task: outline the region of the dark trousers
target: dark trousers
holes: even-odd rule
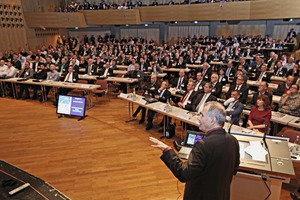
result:
[[[25,84],[21,84],[20,86],[20,90],[18,96],[18,98],[22,98],[24,92],[25,90],[26,97],[30,98],[28,97],[30,97],[29,91],[29,87],[30,85]]]
[[[137,116],[137,115],[141,110],[142,112],[142,114],[141,119],[144,120],[145,118],[146,110],[147,109],[141,106],[139,106],[136,110],[133,115],[136,116]]]

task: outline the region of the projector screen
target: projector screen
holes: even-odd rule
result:
[[[57,114],[73,116],[81,117],[85,117],[86,105],[86,97],[74,96],[63,95],[59,95],[58,100],[57,111],[56,109]]]

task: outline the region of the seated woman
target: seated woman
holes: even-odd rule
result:
[[[250,112],[250,114],[248,120],[248,128],[253,130],[256,129],[261,132],[264,133],[267,127],[269,126],[271,118],[271,111],[270,102],[268,96],[264,95],[262,95],[258,97],[256,104],[256,106],[253,106]]]

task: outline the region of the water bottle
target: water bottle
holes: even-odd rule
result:
[[[300,139],[298,135],[295,141],[293,146],[292,153],[293,155],[298,156],[299,152]]]
[[[133,88],[133,93],[132,97],[133,101],[136,101],[137,97],[136,95],[135,88]]]
[[[170,105],[169,100],[168,98],[167,103],[165,107],[165,110],[167,113],[170,112]]]

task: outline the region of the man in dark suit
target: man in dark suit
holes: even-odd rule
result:
[[[69,65],[68,72],[64,74],[62,80],[63,78],[63,82],[76,83],[78,81],[79,77],[78,78],[78,73],[76,72],[75,71],[72,65]],[[53,103],[54,106],[57,106],[58,98],[59,95],[66,95],[71,91],[74,89],[66,88],[59,88],[58,92],[56,96],[56,102]]]
[[[294,77],[292,76],[288,76],[285,83],[279,84],[278,83],[278,88],[272,93],[275,95],[277,95],[282,96],[282,95],[287,93],[287,90],[288,92],[291,86],[294,82]]]
[[[40,61],[40,57],[38,55],[35,57],[35,61],[36,62],[32,63],[32,69],[35,71],[33,72],[38,72],[38,71],[40,67],[41,62]]]
[[[214,73],[211,76],[212,92],[213,95],[218,98],[221,98],[222,90],[223,86],[222,83],[218,82],[218,74]]]
[[[33,68],[32,70],[30,67],[30,63],[29,61],[25,61],[24,68],[21,72],[20,71],[19,78],[21,78],[32,79],[34,74]],[[25,90],[25,94],[26,96],[22,99],[26,99],[30,98],[29,89],[29,85],[27,84],[20,84],[20,90],[18,94],[17,99],[18,99],[22,98],[24,92]]]
[[[163,63],[163,67],[170,68],[172,68],[172,61],[170,60],[170,56],[168,55],[166,55],[164,60]]]
[[[227,121],[233,124],[238,125],[239,125],[239,122],[242,111],[243,113],[244,104],[243,104],[239,101],[240,95],[239,91],[235,90],[234,89],[231,93],[231,98],[230,98],[224,102],[224,106],[226,107],[226,117]]]
[[[41,63],[40,68],[38,71],[34,73],[33,78],[36,79],[40,79],[45,80],[47,77],[47,72],[46,68],[44,64],[42,64]],[[38,85],[33,85],[33,95],[32,99],[35,100],[37,97],[37,90],[42,87]]]
[[[139,69],[140,67],[138,63],[135,63],[134,66],[135,69],[127,72],[123,77],[127,78],[131,78],[138,79],[138,83],[137,84],[140,85],[144,78],[144,73],[140,70]],[[121,83],[119,87],[115,90],[112,92],[116,93],[120,92],[118,91],[121,90],[125,93],[127,93],[127,88],[126,83]],[[130,85],[133,85],[131,86],[136,85],[136,83]]]
[[[201,142],[197,142],[193,148],[187,161],[188,162],[183,162],[169,146],[154,138],[150,137],[150,141],[153,142],[152,147],[160,149],[163,153],[161,159],[177,178],[182,182],[186,182],[183,200],[190,200],[202,199],[213,200],[230,200],[230,185],[233,175],[237,173],[237,169],[240,162],[239,147],[238,140],[224,131],[223,126],[226,119],[226,113],[224,107],[220,104],[216,102],[208,102],[205,105],[198,118],[200,130],[206,133],[206,137]]]
[[[87,65],[85,73],[89,75],[96,75],[97,73],[97,65],[93,64],[94,62],[94,60],[90,58],[88,61],[88,65]]]
[[[147,61],[146,63],[143,57],[141,57],[140,60],[140,70],[143,72],[148,72],[149,63],[148,65]]]
[[[166,102],[171,99],[171,94],[169,90],[168,92],[168,83],[165,81],[164,80],[161,84],[160,88],[157,90],[157,94],[154,95],[155,98],[159,101],[164,103],[168,103]],[[148,119],[146,127],[146,130],[150,130],[153,126],[153,119],[156,112],[152,110],[149,109],[148,112]]]
[[[210,77],[212,73],[212,71],[210,65],[206,62],[204,62],[203,65],[202,69],[202,73],[204,81],[209,82],[210,82]]]
[[[199,94],[196,99],[194,104],[192,105],[191,106],[192,111],[200,113],[205,103],[211,101],[217,101],[217,97],[214,96],[212,92],[213,88],[212,84],[210,82],[206,82],[204,86],[204,93]],[[189,106],[188,107],[189,109]]]
[[[178,89],[185,90],[187,90],[188,79],[185,76],[185,71],[182,69],[180,69],[179,72],[179,77],[174,79],[172,83],[172,87],[174,87]]]
[[[178,60],[178,62],[177,62],[175,67],[178,68],[185,69],[186,67],[186,63],[183,58],[183,56],[180,56]]]
[[[236,73],[236,71],[234,67],[233,66],[233,62],[231,61],[229,61],[227,67],[226,72],[225,70],[225,74],[228,78],[229,79],[231,80],[235,78],[234,77]]]
[[[68,68],[69,66],[65,58],[62,58],[61,60],[61,64],[59,66],[58,72],[64,74],[68,71]]]
[[[289,75],[296,77],[294,78],[298,78],[300,74],[300,72],[298,64],[294,64],[293,68],[287,71],[286,76],[290,76]]]
[[[144,91],[143,96],[155,97],[155,96],[157,93],[159,86],[159,84],[157,82],[157,77],[154,73],[150,78],[150,83],[149,80],[143,88]],[[140,111],[142,110],[142,114],[141,119],[139,122],[139,124],[142,124],[145,120],[146,108],[139,106],[133,114],[132,116],[135,118]]]
[[[199,94],[204,92],[204,86],[206,82],[203,80],[202,72],[198,72],[196,78],[196,82],[194,91],[198,92]]]
[[[258,88],[258,92],[254,93],[253,96],[251,103],[251,105],[256,105],[256,102],[259,96],[264,95],[268,96],[268,97],[270,101],[271,104],[272,102],[272,97],[273,99],[272,93],[271,95],[268,91],[268,83],[266,81],[262,81],[259,86]]]
[[[110,68],[110,64],[111,63],[107,62],[106,63],[104,66],[104,68],[101,68],[98,74],[100,74],[98,75],[105,78],[109,76],[113,76],[113,70],[114,69]]]
[[[226,97],[228,100],[231,96],[231,92],[234,90],[238,90],[240,92],[240,96],[239,101],[244,104],[246,104],[247,98],[248,98],[248,94],[249,90],[246,84],[245,83],[245,77],[241,75],[238,75],[235,83],[231,85],[226,95]]]
[[[283,68],[282,61],[277,61],[277,63],[274,68],[274,76],[285,77],[286,75],[287,69],[285,68]]]
[[[265,81],[269,83],[270,83],[271,75],[271,74],[267,72],[267,66],[264,64],[263,64],[260,69],[261,70],[256,73],[255,80],[260,82]]]
[[[195,84],[194,81],[189,81],[187,85],[187,91],[183,96],[182,100],[181,101],[177,103],[177,106],[186,110],[191,111],[193,110],[193,106],[191,105],[195,105],[195,102],[197,98],[198,94],[198,93],[194,91]]]

